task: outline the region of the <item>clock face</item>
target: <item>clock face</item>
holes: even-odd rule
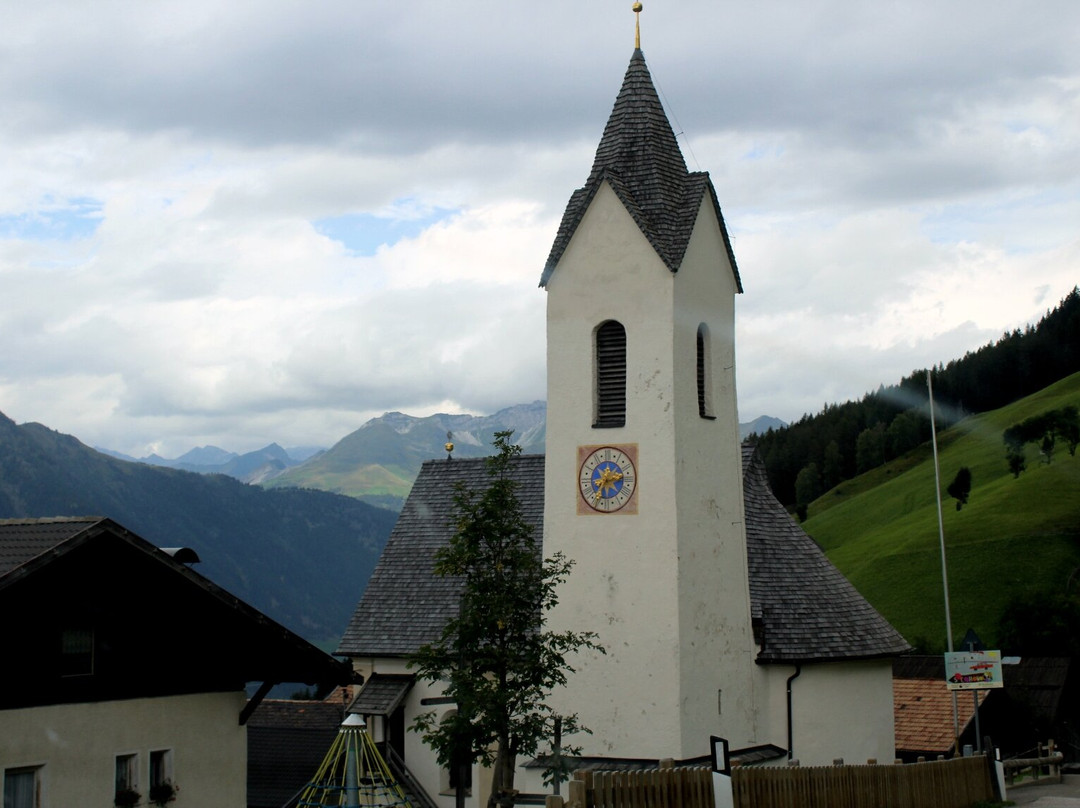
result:
[[[637,489],[636,446],[585,446],[578,449],[579,463],[578,485],[579,495],[579,513],[637,513],[637,502],[634,495]]]

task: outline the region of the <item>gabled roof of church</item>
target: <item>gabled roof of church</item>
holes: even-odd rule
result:
[[[785,663],[890,657],[910,650],[902,636],[862,598],[807,534],[791,518],[770,490],[763,464],[751,446],[743,446],[744,491],[751,604],[760,650],[757,660],[763,663]],[[454,484],[459,481],[477,491],[487,486],[490,481],[483,458],[428,461],[424,464],[336,653],[345,655],[402,657],[412,655],[422,644],[437,640],[448,618],[457,613],[460,587],[459,580],[433,575],[434,553],[448,542],[453,532],[452,521]],[[536,537],[542,537],[544,498],[544,455],[524,455],[517,460],[515,477],[522,485],[517,495]]]
[[[571,195],[539,284],[545,286],[568,245],[593,198],[605,181],[611,186],[656,252],[673,273],[680,268],[705,193],[714,207],[738,290],[742,290],[734,255],[712,183],[707,172],[688,172],[674,133],[655,89],[641,49],[635,49],[595,156],[593,166],[586,184]]]
[[[371,656],[408,656],[424,644],[438,639],[447,620],[457,614],[461,585],[459,579],[434,575],[435,552],[447,544],[453,533],[452,523],[454,487],[459,481],[471,490],[484,490],[491,482],[485,458],[429,460],[423,465],[341,641],[338,653]],[[525,517],[538,541],[542,537],[543,525],[544,455],[521,455],[515,461],[513,478],[522,485],[517,495]]]
[[[792,518],[770,489],[763,460],[752,445],[743,444],[743,480],[750,591],[753,615],[763,626],[758,662],[820,661],[856,657],[889,657],[911,650],[904,638],[870,605],[827,558],[821,549]]]

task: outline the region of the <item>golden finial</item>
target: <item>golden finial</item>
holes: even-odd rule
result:
[[[640,49],[640,13],[643,8],[642,2],[633,2],[632,9],[635,14],[635,49]]]
[[[452,441],[452,432],[448,431],[446,434],[447,438],[447,441],[444,445],[445,450],[447,451],[448,455],[447,459],[452,461],[452,453],[455,447]]]

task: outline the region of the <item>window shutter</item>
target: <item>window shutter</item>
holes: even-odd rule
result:
[[[626,401],[626,335],[624,327],[616,321],[606,321],[596,331],[596,383],[597,409],[594,427],[620,427],[625,425]]]
[[[700,417],[711,420],[715,418],[713,404],[711,386],[709,375],[711,366],[710,351],[710,337],[707,325],[703,322],[697,329],[696,358],[696,372],[698,408]]]
[[[708,415],[706,404],[706,372],[705,349],[705,341],[702,328],[698,327],[696,343],[697,379],[697,398],[698,402],[699,416],[704,417]]]

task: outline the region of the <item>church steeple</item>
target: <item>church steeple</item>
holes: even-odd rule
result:
[[[722,223],[718,204],[707,173],[688,171],[676,138],[655,88],[642,51],[638,48],[634,52],[600,142],[586,184],[572,194],[539,284],[546,285],[596,192],[604,182],[608,182],[666,266],[675,273],[681,264],[703,196],[708,191]],[[729,258],[737,279],[734,257],[729,245]]]

